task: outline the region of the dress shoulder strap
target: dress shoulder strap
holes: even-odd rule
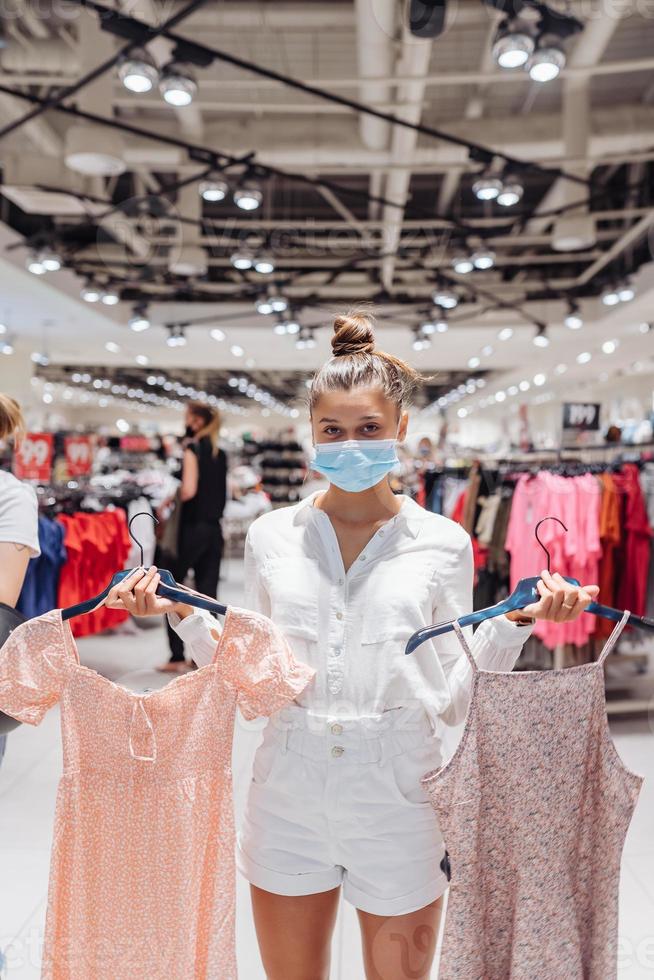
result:
[[[454,620],[452,624],[454,630],[472,667],[473,673],[478,673],[479,669],[473,656],[458,620]]]
[[[625,610],[621,620],[617,622],[615,627],[606,642],[598,658],[598,663],[602,663],[614,647],[625,626],[630,615],[630,610]]]

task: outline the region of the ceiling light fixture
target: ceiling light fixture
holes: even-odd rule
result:
[[[225,333],[219,328],[215,328],[210,330],[210,335],[215,341],[220,342],[225,341],[226,337]]]
[[[576,360],[578,364],[585,364],[589,362],[592,358],[592,354],[589,352],[583,352],[578,355],[577,356]]]
[[[456,308],[459,302],[458,295],[448,288],[437,288],[432,295],[432,300],[434,304],[444,309],[452,309]]]
[[[118,304],[120,300],[120,296],[115,288],[109,286],[100,294],[100,300],[104,305],[111,306]]]
[[[452,262],[452,267],[457,274],[464,275],[473,271],[474,265],[470,257],[462,255],[454,258]]]
[[[159,89],[166,103],[174,107],[184,107],[190,104],[197,93],[197,83],[191,70],[185,66],[173,62],[164,68],[159,84]]]
[[[230,262],[234,268],[240,271],[246,271],[252,268],[254,260],[254,254],[248,249],[244,248],[239,250],[231,255]]]
[[[251,211],[255,210],[261,206],[263,199],[263,193],[258,183],[251,181],[246,181],[234,192],[234,203],[243,210],[247,211]]]
[[[59,271],[62,266],[62,261],[58,253],[51,250],[44,250],[40,253],[39,260],[40,262],[46,272],[52,272]]]
[[[495,263],[495,254],[491,249],[481,248],[474,252],[470,258],[476,270],[487,270],[492,268]]]
[[[523,196],[524,192],[524,188],[517,178],[511,177],[504,180],[502,189],[497,198],[497,204],[504,207],[510,207],[519,203]]]
[[[496,200],[502,189],[502,181],[500,177],[489,174],[484,174],[473,181],[472,189],[475,196],[478,200],[484,202]]]
[[[513,70],[524,67],[534,51],[535,42],[533,37],[524,26],[515,25],[511,26],[507,18],[499,27],[492,48],[493,59],[500,68],[507,70]]]
[[[577,330],[583,328],[583,319],[580,314],[578,304],[571,301],[569,305],[569,311],[564,320],[565,326],[572,330]]]
[[[566,63],[566,54],[557,38],[541,37],[538,47],[529,60],[528,67],[529,76],[534,82],[545,83],[556,79]]]
[[[271,274],[275,269],[275,262],[271,255],[262,255],[255,258],[253,265],[256,272],[263,275]]]
[[[507,341],[511,339],[514,332],[512,328],[506,327],[499,331],[498,336],[499,341]]]
[[[151,91],[159,80],[159,72],[151,57],[145,49],[137,49],[118,66],[118,77],[126,89],[137,94],[144,94]]]
[[[35,275],[43,275],[47,272],[39,256],[33,253],[28,259],[26,265],[28,271]]]
[[[150,328],[150,321],[147,315],[147,311],[145,307],[135,307],[132,317],[128,320],[128,326],[135,332],[141,332]]]
[[[550,343],[549,339],[547,335],[545,326],[541,325],[534,336],[532,341],[535,346],[543,348],[548,347]]]
[[[217,179],[215,180],[205,180],[201,181],[198,187],[199,193],[203,200],[212,203],[216,203],[225,199],[229,191],[229,186],[227,182],[223,180]]]
[[[81,298],[86,302],[91,303],[99,302],[101,295],[100,289],[91,282],[89,282],[81,289],[80,294]]]

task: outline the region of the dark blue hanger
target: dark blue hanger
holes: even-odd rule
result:
[[[519,580],[514,591],[507,598],[492,606],[471,613],[460,618],[458,622],[461,627],[476,624],[506,613],[519,610],[541,598],[537,588],[539,577],[531,577]],[[430,638],[453,631],[453,620],[422,628],[411,635],[405,647],[405,655],[409,655]],[[624,612],[592,601],[585,611],[618,622],[622,619]],[[630,613],[626,624],[654,632],[654,620]],[[547,570],[550,571],[550,554],[538,535],[538,529],[545,520],[556,520],[567,532],[567,527],[557,517],[547,517],[537,522],[534,534],[547,556]],[[578,587],[581,583],[575,578],[565,577],[565,581]]]
[[[158,569],[161,580],[157,587],[156,594],[166,598],[223,615],[227,612],[227,607],[215,600],[182,589],[176,581],[170,571],[163,569]],[[67,620],[75,616],[88,613],[101,606],[112,588],[131,574],[135,568],[120,571],[115,574],[103,592],[93,598],[62,610],[61,615],[63,620]],[[127,527],[130,535],[140,549],[141,567],[143,567],[144,555],[142,546],[131,530],[131,526],[136,517],[144,515],[153,519],[155,523],[159,523],[158,519],[150,512],[139,512],[132,516]]]

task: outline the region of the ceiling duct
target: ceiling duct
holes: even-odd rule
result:
[[[394,0],[356,0],[357,44],[357,54],[359,73],[363,80],[359,88],[359,97],[362,103],[384,109],[391,101],[392,86],[387,82],[365,81],[366,78],[389,78],[394,73],[394,42],[396,26],[396,5]],[[386,121],[362,114],[360,118],[360,136],[365,147],[372,150],[382,150],[389,146],[391,125]]]

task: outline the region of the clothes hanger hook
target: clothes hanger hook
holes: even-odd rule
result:
[[[540,520],[537,524],[534,531],[536,539],[545,552],[547,557],[547,571],[550,572],[550,555],[549,551],[541,540],[538,534],[538,530],[541,524],[548,520],[556,520],[564,529],[567,533],[568,529],[563,522],[558,518],[551,515]]]
[[[128,525],[128,531],[132,539],[136,544],[140,551],[140,566],[144,566],[144,551],[141,543],[132,532],[131,526],[136,517],[141,516],[147,516],[153,519],[154,523],[158,525],[159,521],[156,516],[150,512],[138,512],[130,518]]]

